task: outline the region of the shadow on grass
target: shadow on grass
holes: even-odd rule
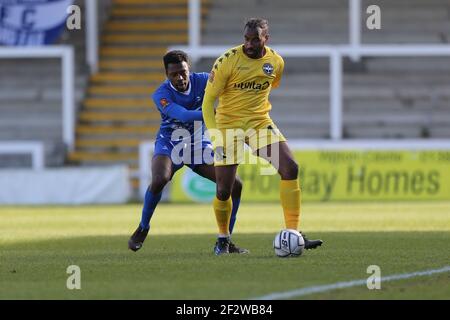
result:
[[[127,249],[128,236],[96,236],[55,239],[42,241],[10,243],[1,247],[0,277],[2,284],[0,291],[0,299],[242,299],[314,285],[367,278],[366,268],[373,263],[381,267],[384,275],[428,269],[448,265],[448,247],[450,243],[450,232],[324,232],[308,234],[310,238],[321,237],[325,242],[322,248],[305,252],[300,258],[281,259],[275,256],[272,246],[274,234],[268,233],[235,235],[234,241],[252,252],[248,255],[213,256],[214,234],[186,235],[149,235],[141,250],[135,253]],[[70,265],[78,265],[81,270],[81,290],[67,290],[66,280],[70,275],[65,272]]]

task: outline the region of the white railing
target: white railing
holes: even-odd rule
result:
[[[32,162],[32,168],[35,170],[42,170],[45,166],[45,162],[44,145],[42,142],[30,141],[22,141],[6,142],[0,141],[0,154],[11,154],[15,155],[22,154],[31,154]]]
[[[349,0],[349,44],[345,45],[274,45],[273,47],[282,57],[307,57],[311,58],[320,57],[329,57],[330,65],[330,136],[332,140],[340,140],[343,136],[343,74],[342,59],[347,56],[356,61],[363,56],[450,56],[450,45],[361,45],[361,0]],[[222,46],[201,45],[200,32],[200,0],[189,0],[189,33],[190,37],[188,46],[175,46],[168,49],[178,49],[186,51],[191,57],[194,62],[202,58],[217,58],[230,47]]]
[[[62,123],[63,133],[62,131],[63,140],[70,152],[74,149],[75,133],[74,135],[75,121],[75,101],[74,92],[75,90],[74,51],[71,46],[43,46],[41,47],[0,47],[0,59],[4,58],[60,58],[62,66],[62,73],[61,77],[62,81]]]
[[[203,57],[210,57],[203,55],[201,50],[196,49],[202,47],[201,42],[201,0],[189,0],[188,8],[189,42],[188,46],[192,59],[194,62]],[[358,49],[361,45],[361,33],[362,29],[361,20],[361,0],[349,0],[348,9],[348,15],[349,19],[348,23],[349,41],[349,45],[353,48]],[[359,60],[358,51],[353,51],[351,57],[354,61]],[[298,48],[309,47],[307,46],[293,46]]]

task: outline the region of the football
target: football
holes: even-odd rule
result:
[[[282,257],[296,257],[301,255],[304,249],[304,240],[301,234],[297,230],[289,229],[284,229],[279,232],[275,237],[273,244],[274,249],[277,256]]]

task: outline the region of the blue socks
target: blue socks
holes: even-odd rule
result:
[[[232,234],[234,227],[234,226],[236,219],[237,212],[239,208],[240,202],[240,198],[232,198],[232,211],[229,226],[229,231],[230,235]]]
[[[149,229],[150,225],[150,221],[155,209],[161,198],[162,192],[158,194],[153,194],[148,188],[145,195],[144,203],[142,211],[142,215],[140,224],[141,228],[145,229]],[[232,198],[232,211],[230,220],[229,229],[230,235],[232,234],[236,220],[236,216],[239,208],[240,202],[240,198]]]
[[[158,194],[153,194],[150,190],[149,188],[148,188],[145,195],[144,203],[140,225],[142,229],[149,229],[150,225],[150,220],[156,207],[160,200],[162,195],[162,192]]]

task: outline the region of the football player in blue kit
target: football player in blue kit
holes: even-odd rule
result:
[[[213,163],[213,149],[210,140],[203,134],[205,130],[201,108],[205,89],[208,79],[208,73],[190,73],[189,59],[186,53],[178,50],[167,52],[163,58],[167,78],[154,93],[152,97],[162,119],[160,128],[156,138],[152,163],[152,181],[146,192],[143,207],[141,220],[137,228],[128,241],[128,248],[136,252],[141,248],[150,228],[150,220],[161,197],[163,189],[172,178],[176,171],[186,165],[199,175],[215,182],[215,171]],[[230,235],[233,230],[240,202],[242,183],[237,178],[232,190],[232,213],[229,225]],[[246,249],[240,248],[231,242],[229,253],[249,253]],[[177,133],[188,133],[183,135]]]

